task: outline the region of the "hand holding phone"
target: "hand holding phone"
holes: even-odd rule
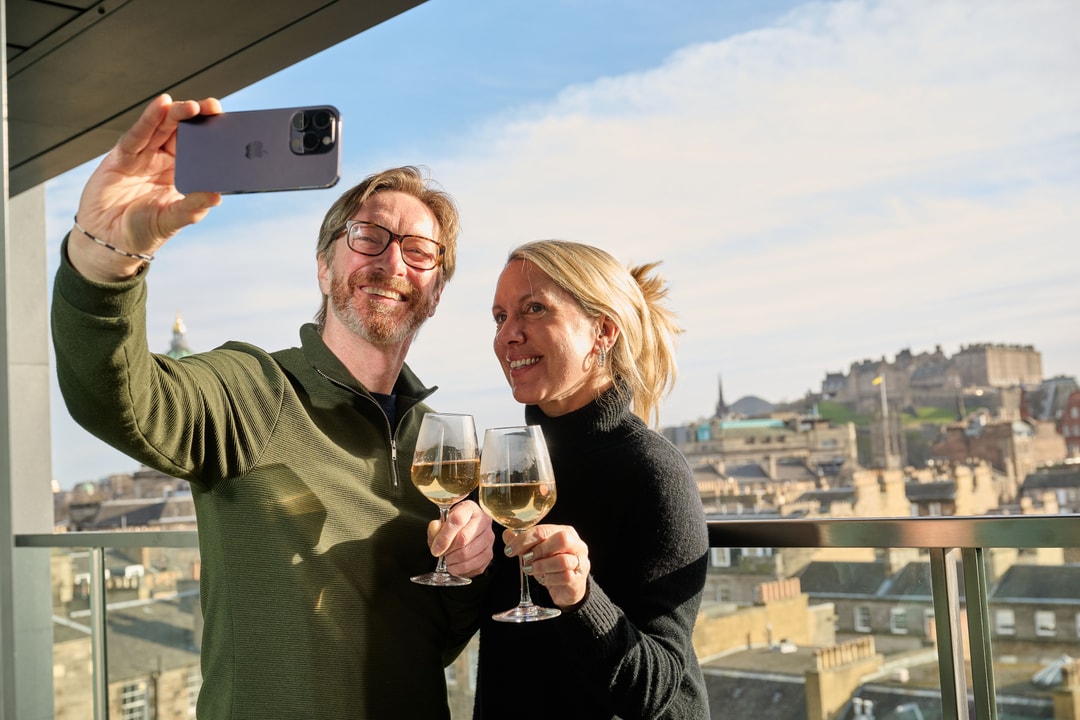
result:
[[[177,130],[174,185],[183,194],[202,191],[230,194],[327,188],[337,183],[340,177],[340,147],[341,117],[337,109],[329,105],[200,115],[181,122]]]

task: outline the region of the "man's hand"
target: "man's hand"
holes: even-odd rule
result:
[[[90,177],[81,196],[77,217],[81,227],[98,239],[128,253],[153,255],[163,243],[184,227],[202,219],[210,209],[222,201],[219,193],[192,193],[186,196],[175,190],[174,183],[176,129],[179,122],[203,114],[221,113],[221,102],[212,98],[201,101],[174,101],[167,95],[161,95],[150,102],[134,125],[123,135]],[[109,281],[129,276],[141,267],[142,261],[113,252],[94,243],[79,230],[73,228],[68,257],[76,269],[91,279]]]
[[[431,522],[428,527],[428,541],[432,554],[436,557],[445,554],[448,572],[463,577],[474,577],[483,573],[493,558],[494,533],[491,521],[476,503],[468,499],[456,504],[449,512],[447,521],[444,525],[437,520]]]

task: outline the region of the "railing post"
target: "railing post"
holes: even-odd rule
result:
[[[964,720],[969,718],[967,698],[966,676],[963,654],[963,640],[961,632],[959,592],[956,565],[958,550],[932,547],[929,551],[930,559],[931,581],[936,628],[943,717]]]
[[[997,719],[996,692],[992,665],[993,655],[991,646],[990,623],[987,596],[987,582],[983,548],[964,548],[963,553],[963,564],[965,583],[965,604],[967,613],[969,646],[971,655],[971,667],[975,714],[977,718]]]
[[[90,601],[91,648],[92,660],[93,704],[93,717],[97,720],[108,720],[108,682],[106,628],[106,597],[107,585],[105,575],[105,547],[91,547]]]

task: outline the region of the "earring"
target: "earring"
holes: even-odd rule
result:
[[[606,364],[607,351],[602,345],[599,350],[598,367],[600,368],[604,368]]]

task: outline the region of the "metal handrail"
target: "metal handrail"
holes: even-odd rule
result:
[[[97,547],[108,548],[166,547],[175,548],[198,548],[198,536],[195,530],[174,530],[170,531],[147,530],[118,531],[86,531],[15,535],[15,546],[43,548],[62,547],[89,548]]]
[[[967,549],[996,547],[1035,548],[1055,548],[1080,547],[1080,515],[1025,515],[1021,516],[990,516],[891,518],[748,519],[744,516],[709,520],[710,546],[715,547],[832,548],[950,548]]]

